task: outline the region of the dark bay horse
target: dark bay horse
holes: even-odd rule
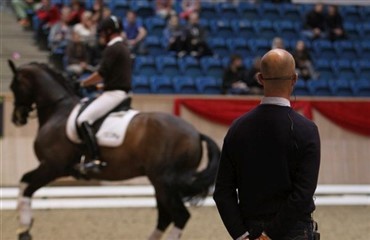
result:
[[[190,216],[183,202],[195,198],[201,198],[207,195],[209,188],[213,185],[218,165],[220,151],[216,143],[208,137],[200,133],[192,126],[181,119],[169,114],[154,113],[140,113],[134,117],[128,128],[126,136],[122,145],[116,148],[100,147],[101,158],[109,164],[99,173],[92,173],[87,176],[94,179],[109,180],[122,180],[140,176],[147,176],[154,187],[158,213],[158,220],[156,228],[150,236],[151,240],[160,239],[168,226],[173,222],[174,226],[169,233],[169,239],[179,239],[182,231]],[[60,177],[73,175],[73,167],[79,160],[83,153],[80,146],[73,143],[67,138],[65,129],[68,116],[73,108],[80,100],[67,85],[65,79],[46,65],[37,63],[29,63],[18,68],[10,61],[8,62],[14,74],[11,87],[15,100],[12,120],[15,125],[21,126],[26,124],[29,113],[35,108],[37,109],[39,128],[34,144],[35,153],[40,163],[37,168],[23,175],[20,186],[20,194],[18,206],[20,226],[18,235],[21,240],[31,239],[30,230],[32,223],[31,198],[35,191]],[[202,141],[206,141],[208,156],[208,164],[204,170],[196,171],[202,157]]]

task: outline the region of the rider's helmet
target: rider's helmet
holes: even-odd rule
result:
[[[98,27],[98,33],[99,35],[103,35],[105,38],[109,38],[110,36],[111,35],[115,33],[121,33],[122,31],[122,26],[121,22],[118,17],[112,15],[112,16],[105,18],[102,20]]]

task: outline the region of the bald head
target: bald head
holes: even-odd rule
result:
[[[261,71],[258,77],[259,81],[264,85],[265,95],[279,96],[284,97],[282,95],[286,96],[290,96],[293,86],[297,79],[297,75],[295,72],[295,62],[293,57],[290,53],[285,50],[281,49],[273,49],[264,55],[261,60]]]

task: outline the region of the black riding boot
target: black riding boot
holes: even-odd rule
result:
[[[88,123],[89,122],[83,122],[80,127],[80,132],[82,139],[85,144],[87,148],[87,150],[91,158],[91,161],[85,162],[80,163],[78,167],[80,169],[78,169],[81,173],[85,174],[90,171],[92,171],[96,173],[100,172],[101,169],[106,166],[106,163],[99,160],[99,152],[98,147],[93,129],[92,128]]]

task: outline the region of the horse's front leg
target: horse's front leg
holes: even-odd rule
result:
[[[59,169],[44,163],[41,163],[37,168],[23,175],[20,184],[19,188],[18,207],[17,205],[19,225],[17,232],[20,240],[30,240],[31,236],[29,232],[31,228],[33,219],[32,220],[31,199],[33,194],[40,188],[46,185],[57,178],[61,177],[66,174]]]

